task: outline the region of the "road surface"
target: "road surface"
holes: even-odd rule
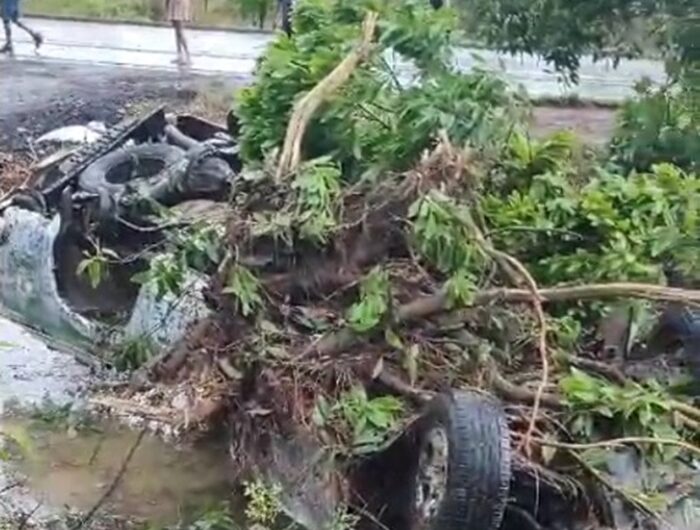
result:
[[[174,70],[171,62],[174,56],[174,38],[170,28],[137,25],[111,24],[28,18],[26,22],[44,34],[46,42],[41,51],[41,56],[48,60],[76,63],[85,63]],[[486,50],[457,49],[454,55],[459,68],[467,70],[480,62],[472,54],[479,54],[487,68],[497,70],[505,68],[509,79],[524,86],[533,97],[555,97],[574,93],[585,99],[612,101],[628,96],[635,81],[646,76],[657,82],[664,80],[663,65],[658,61],[638,60],[623,62],[616,70],[607,64],[584,60],[580,72],[580,85],[571,90],[563,87],[554,73],[544,71],[544,67],[536,58],[503,56]],[[189,40],[193,57],[193,70],[200,74],[219,75],[250,75],[256,61],[272,37],[271,33],[190,30]],[[21,59],[35,56],[29,36],[17,32],[18,40],[17,52]],[[5,66],[0,62],[0,71]]]

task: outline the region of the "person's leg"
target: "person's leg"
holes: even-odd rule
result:
[[[185,61],[188,63],[191,62],[191,58],[187,40],[186,39],[184,31],[184,24],[181,22],[179,26],[180,37],[180,41]]]
[[[184,33],[184,25],[183,21],[179,20],[172,22],[175,29],[177,43],[178,49],[178,58],[180,62],[190,62],[190,57],[188,45]]]
[[[43,42],[43,38],[41,34],[33,30],[27,26],[19,19],[15,19],[14,22],[18,27],[22,29],[30,35],[34,42],[36,50],[41,46]]]
[[[0,0],[0,13],[3,23],[5,38],[5,43],[1,49],[0,47],[0,53],[6,53],[10,54],[13,50],[12,37],[11,23],[13,19],[17,14],[17,5],[15,0]]]
[[[5,44],[0,49],[0,53],[11,54],[13,50],[12,41],[12,37],[10,21],[9,19],[3,16],[3,23],[5,38]]]
[[[179,26],[180,22],[176,20],[172,20],[171,23],[173,27],[175,36],[176,47],[177,57],[174,62],[178,62],[178,63],[182,62],[182,47],[180,35]]]

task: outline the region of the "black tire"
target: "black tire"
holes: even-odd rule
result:
[[[115,196],[123,190],[127,182],[134,177],[130,174],[126,174],[125,170],[131,166],[135,161],[141,168],[137,176],[141,178],[152,177],[164,169],[176,163],[185,157],[185,151],[178,147],[162,143],[144,144],[118,149],[98,159],[87,167],[79,176],[79,187],[86,191],[103,195]]]
[[[425,528],[433,530],[497,530],[501,524],[508,498],[511,475],[511,451],[509,429],[502,409],[496,402],[476,392],[461,392],[448,395],[440,395],[431,402],[417,424],[416,449],[410,501],[412,528]],[[447,474],[438,493],[426,491],[424,479],[424,466],[426,455],[432,453],[435,461],[436,448],[432,437],[437,432],[443,432],[447,443],[447,453],[442,471]],[[433,495],[432,504],[427,502],[421,504],[421,498]]]

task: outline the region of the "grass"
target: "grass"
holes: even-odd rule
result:
[[[49,16],[78,17],[112,20],[121,20],[141,22],[163,21],[165,16],[165,0],[25,0],[24,10],[28,14]],[[206,11],[204,2],[194,1],[194,26],[245,27],[252,27],[252,22],[241,19],[232,0],[208,0]]]

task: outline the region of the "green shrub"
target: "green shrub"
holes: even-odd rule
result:
[[[391,0],[372,7],[380,10],[377,49],[370,60],[354,73],[350,82],[331,98],[310,124],[303,146],[304,159],[332,156],[341,166],[344,176],[375,175],[386,169],[401,170],[411,166],[435,141],[439,131],[444,130],[455,143],[471,142],[485,144],[508,133],[513,119],[513,109],[518,102],[507,90],[506,84],[495,76],[478,70],[466,75],[455,73],[450,66],[452,46],[458,42],[455,30],[458,20],[456,12],[449,9],[434,11],[425,0],[412,0],[401,3],[401,10]],[[332,70],[359,40],[362,19],[369,2],[342,0],[301,0],[296,8],[293,22],[295,33],[291,38],[281,35],[274,41],[258,65],[256,83],[237,94],[236,107],[241,123],[242,155],[247,162],[261,162],[269,151],[281,146],[294,103]],[[411,62],[419,69],[414,83],[400,80],[394,65],[388,61],[389,49]]]
[[[682,93],[678,85],[656,89],[651,88],[646,82],[638,85],[638,97],[626,102],[619,113],[617,130],[612,141],[611,150],[612,160],[626,170],[648,171],[654,163],[663,162],[672,163],[688,171],[700,172],[700,121],[690,107],[692,103],[686,95]]]

